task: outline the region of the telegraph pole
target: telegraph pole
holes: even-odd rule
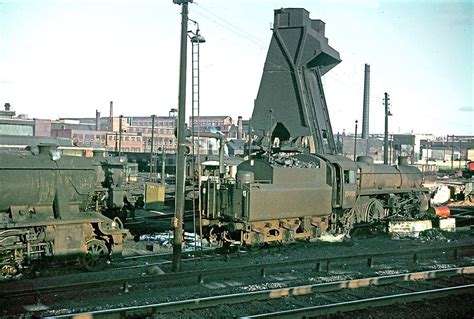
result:
[[[153,158],[154,144],[154,137],[155,119],[155,115],[153,115],[151,116],[152,120],[152,125],[151,138],[150,157],[150,166],[149,179],[151,183],[151,181],[153,172],[154,162]]]
[[[389,98],[388,93],[385,92],[384,95],[385,116],[385,122],[384,141],[384,164],[388,164],[388,144],[389,146],[388,139],[388,116],[392,115],[391,114],[389,110]]]
[[[452,135],[451,138],[452,138],[451,141],[451,173],[454,173],[454,166],[453,168],[454,162],[454,135]]]
[[[252,144],[251,133],[251,118],[249,118],[248,123],[248,159],[250,159],[251,155],[251,148]]]
[[[181,271],[182,246],[183,242],[183,226],[184,204],[185,182],[185,118],[186,96],[187,38],[188,12],[188,4],[193,0],[173,0],[174,3],[180,5],[182,10],[180,53],[179,95],[178,102],[177,153],[176,177],[175,200],[175,214],[173,222],[174,234],[172,269],[173,273]]]
[[[356,161],[357,153],[357,136],[358,124],[358,120],[355,120],[355,127],[354,144],[354,154],[353,158],[355,162]]]
[[[165,183],[165,151],[165,145],[163,145],[162,150],[162,154],[161,177],[161,183],[164,187]]]
[[[461,171],[461,161],[462,147],[461,138],[459,137],[459,162],[458,170]]]
[[[120,115],[119,120],[119,157],[121,157],[122,153],[122,123],[123,115]]]

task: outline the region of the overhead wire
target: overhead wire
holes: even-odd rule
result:
[[[265,42],[239,27],[231,23],[224,18],[212,12],[196,2],[193,3],[197,5],[193,8],[198,10],[193,10],[193,12],[212,22],[221,27],[229,31],[238,36],[251,42],[258,46],[261,50],[265,50],[266,46]],[[205,12],[199,12],[200,9]]]
[[[196,10],[192,10],[197,14],[238,36],[249,41],[258,46],[259,50],[266,50],[267,46],[265,42],[246,31],[235,25],[223,18],[207,9],[198,3],[194,2],[197,6],[193,9],[199,8]],[[282,70],[295,74],[294,71],[281,65],[276,64],[270,61],[266,61],[267,64],[270,64],[279,68]],[[198,11],[203,10],[210,15],[207,15]],[[209,17],[211,15],[216,18]],[[222,23],[216,20],[222,21]]]

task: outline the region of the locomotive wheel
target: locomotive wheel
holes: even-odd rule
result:
[[[382,219],[385,215],[383,204],[378,200],[376,199],[371,199],[368,203],[366,207],[366,209],[364,221],[369,223]]]
[[[109,254],[109,250],[104,241],[96,239],[93,239],[87,242],[87,252],[81,259],[81,263],[84,268],[89,271],[98,271],[102,269],[106,266]]]

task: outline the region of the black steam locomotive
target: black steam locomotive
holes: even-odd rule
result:
[[[280,242],[291,241],[298,238],[305,239],[317,238],[324,232],[335,234],[347,233],[356,223],[377,221],[402,216],[414,217],[426,211],[429,205],[429,192],[427,188],[422,187],[422,173],[415,167],[409,166],[405,158],[400,158],[397,166],[374,164],[371,157],[360,156],[356,162],[339,155],[325,155],[298,154],[294,155],[273,156],[270,161],[263,159],[249,159],[238,166],[236,178],[222,178],[210,176],[203,182],[201,193],[203,200],[202,222],[205,235],[211,240],[220,240],[230,243],[255,244],[275,241]]]
[[[59,257],[80,256],[83,266],[90,271],[102,268],[110,255],[121,253],[124,242],[130,235],[118,218],[110,219],[103,215],[104,211],[119,212],[129,209],[131,204],[127,199],[127,189],[122,186],[123,170],[120,162],[104,158],[102,153],[92,158],[64,156],[51,145],[40,145],[38,150],[0,153],[0,263],[3,275],[14,274],[28,265],[31,261],[50,256]]]
[[[325,22],[309,18],[309,12],[301,8],[283,8],[275,10],[272,36],[250,124],[264,157],[250,159],[238,165],[236,178],[223,178],[222,169],[218,176],[210,177],[203,182],[201,193],[203,201],[202,222],[204,232],[208,238],[231,242],[238,241],[245,244],[261,243],[275,241],[290,241],[297,238],[318,238],[322,232],[347,233],[355,223],[372,221],[410,215],[414,216],[426,211],[429,205],[428,189],[422,187],[422,174],[418,169],[407,165],[406,159],[402,159],[396,166],[374,164],[371,157],[361,157],[355,162],[341,156],[334,139],[323,87],[322,77],[341,61],[339,53],[330,46],[325,34]]]

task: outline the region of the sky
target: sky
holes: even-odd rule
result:
[[[389,132],[394,133],[433,133],[439,135],[474,135],[473,28],[474,5],[472,1],[465,1],[285,0],[197,0],[189,6],[189,17],[197,22],[206,42],[200,46],[201,115],[231,115],[235,121],[240,114],[245,120],[251,116],[271,36],[274,8],[301,7],[309,11],[311,19],[322,19],[326,24],[326,35],[330,45],[340,53],[342,62],[323,77],[326,99],[334,132],[354,132],[354,120],[362,121],[364,63],[371,65],[370,133],[383,133],[384,119],[383,95],[387,91],[391,101]],[[106,117],[109,112],[109,101],[114,100],[114,114],[127,116],[168,115],[169,109],[178,107],[178,90],[181,8],[169,0],[0,0],[0,105],[9,102],[18,114],[27,114],[33,118],[94,117],[96,108]],[[188,92],[186,119],[190,114],[190,92]],[[196,30],[196,25],[190,21],[188,30]],[[190,67],[190,46],[188,46],[188,71]],[[188,73],[188,88],[191,80]]]

